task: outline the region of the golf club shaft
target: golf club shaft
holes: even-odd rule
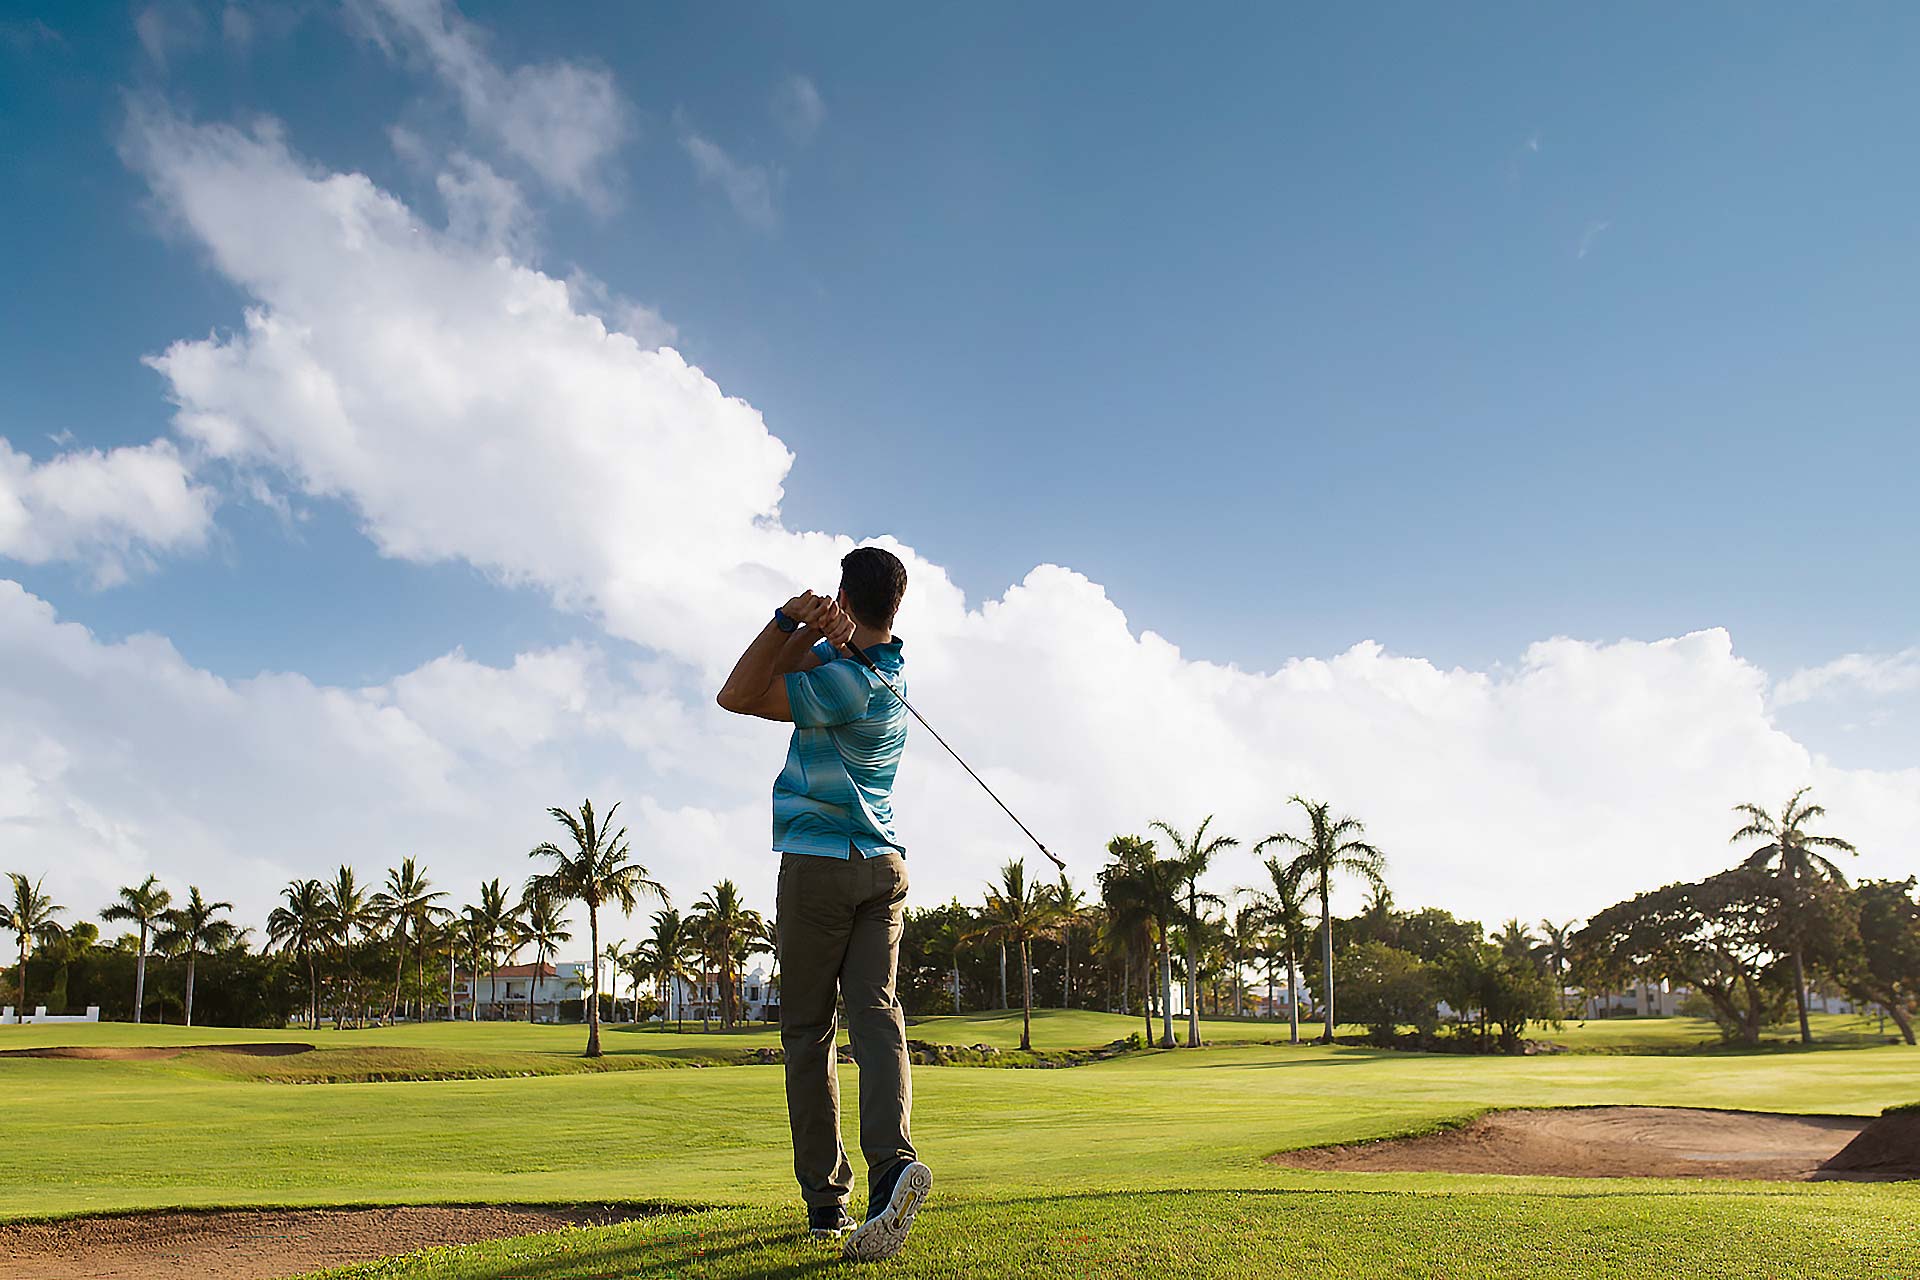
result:
[[[873,673],[888,690],[1020,829],[1028,838],[1063,874],[1066,870],[1066,863],[1045,846],[1021,820],[938,732],[886,676],[868,656],[849,641],[843,647],[854,659]]]

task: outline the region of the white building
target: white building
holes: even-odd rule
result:
[[[509,965],[478,975],[477,981],[467,974],[457,975],[454,987],[454,1017],[471,1018],[473,1002],[477,995],[479,1020],[529,1021],[544,1023],[584,1020],[586,1009],[586,989],[590,983],[586,962],[561,962],[540,965],[524,964]]]
[[[666,1023],[720,1019],[720,981],[718,973],[708,973],[690,979],[675,978],[660,1016]],[[758,966],[747,974],[735,974],[736,988],[734,1006],[737,1018],[744,1021],[777,1021],[779,1016],[779,982]]]

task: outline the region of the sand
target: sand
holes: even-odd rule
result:
[[[1822,1168],[1870,1124],[1866,1117],[1831,1117],[1650,1107],[1599,1107],[1494,1112],[1458,1129],[1418,1137],[1284,1152],[1272,1161],[1294,1168],[1347,1171],[1472,1173],[1580,1177],[1634,1177],[1805,1180],[1822,1175]]]

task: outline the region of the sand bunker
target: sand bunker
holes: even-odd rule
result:
[[[645,1216],[646,1210],[603,1206],[434,1206],[336,1210],[284,1210],[177,1212],[78,1219],[42,1224],[0,1225],[0,1280],[91,1280],[98,1277],[140,1277],[144,1280],[263,1280],[396,1255],[432,1246],[467,1243],[554,1230],[571,1225],[598,1225]]]
[[[1295,1168],[1335,1171],[1434,1172],[1593,1177],[1717,1178],[1787,1180],[1850,1176],[1847,1171],[1822,1169],[1870,1125],[1868,1118],[1806,1116],[1652,1107],[1600,1107],[1493,1112],[1459,1129],[1418,1137],[1286,1152],[1272,1157],[1273,1162]]]
[[[107,1061],[150,1061],[171,1059],[187,1052],[218,1052],[260,1057],[280,1057],[314,1051],[315,1045],[290,1042],[245,1044],[216,1044],[158,1047],[62,1046],[0,1051],[0,1057],[24,1057],[48,1059]]]

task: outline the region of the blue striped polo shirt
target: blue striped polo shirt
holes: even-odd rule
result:
[[[785,679],[794,727],[787,759],[773,787],[773,848],[781,852],[847,859],[850,843],[865,857],[906,852],[894,835],[891,793],[906,737],[908,712],[873,673],[849,657],[837,656],[823,639],[814,651],[827,661],[810,671],[787,673]],[[895,688],[905,691],[901,642],[897,639],[864,650]]]

